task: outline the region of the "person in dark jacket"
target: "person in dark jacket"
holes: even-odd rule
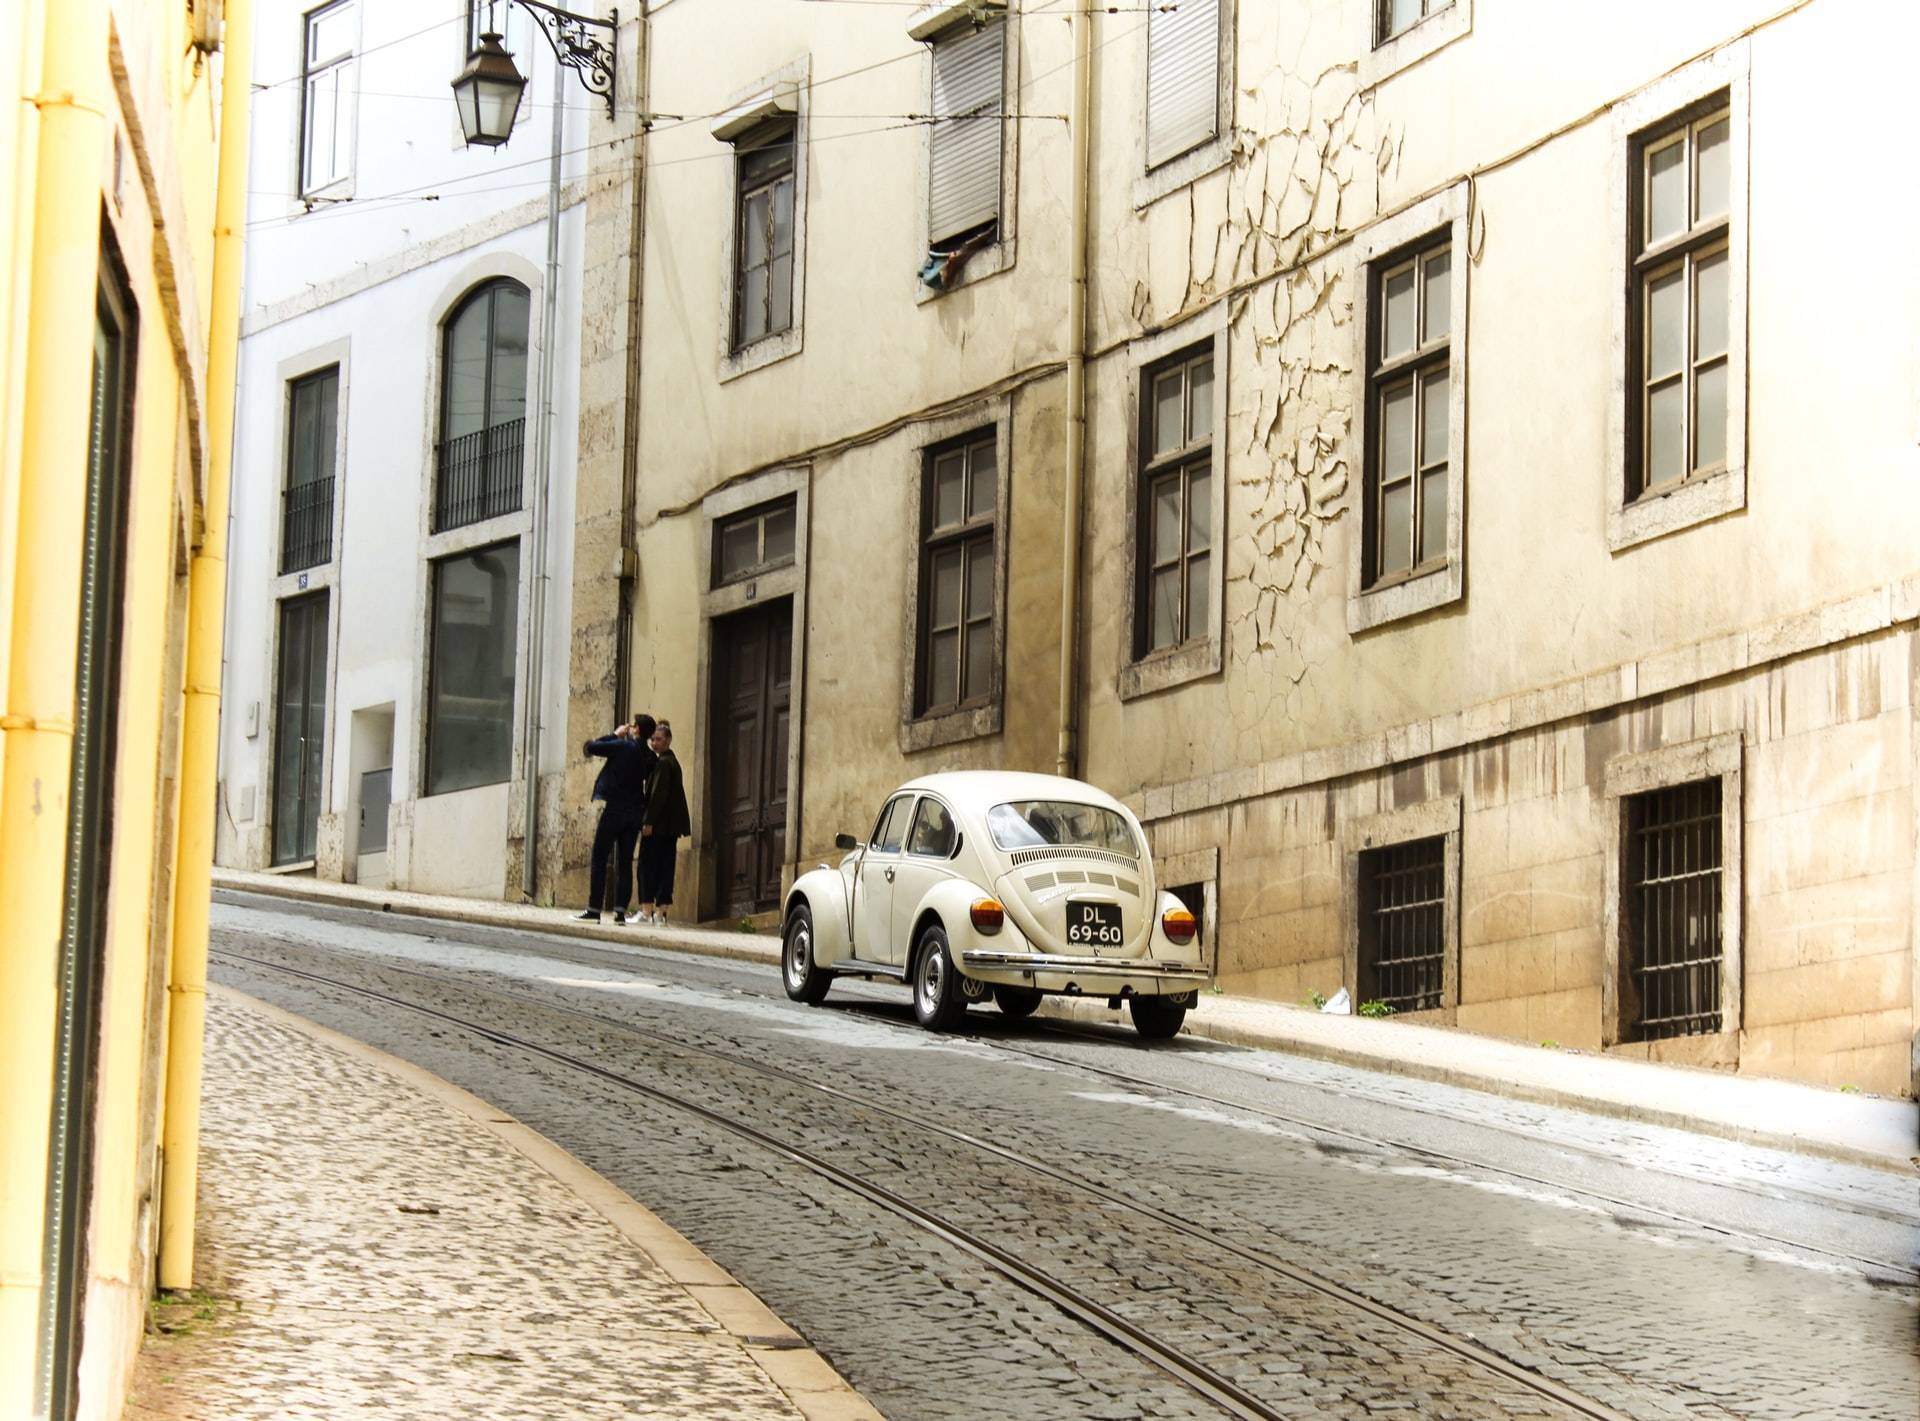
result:
[[[677,838],[690,834],[690,819],[680,766],[672,750],[672,729],[664,719],[657,724],[650,742],[657,759],[648,790],[647,803],[642,822],[639,855],[641,882],[638,921],[663,924],[667,921],[665,909],[672,904]]]
[[[592,849],[589,906],[577,916],[583,920],[599,921],[605,900],[609,862],[613,864],[614,923],[624,923],[632,889],[633,865],[647,800],[647,789],[654,770],[655,756],[648,742],[656,727],[653,717],[637,712],[631,721],[606,736],[584,743],[583,754],[606,760],[596,780],[592,799],[604,802]]]

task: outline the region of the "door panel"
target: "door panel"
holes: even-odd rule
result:
[[[715,621],[713,633],[712,725],[717,729],[711,777],[717,825],[719,908],[727,916],[755,913],[778,905],[784,861],[791,665],[791,604],[784,600]]]
[[[310,860],[315,856],[325,742],[328,595],[323,592],[282,602],[280,612],[280,663],[277,694],[273,790],[273,861],[276,865]]]

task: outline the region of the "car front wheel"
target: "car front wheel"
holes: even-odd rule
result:
[[[1136,995],[1129,999],[1129,1009],[1134,1027],[1142,1039],[1161,1040],[1172,1038],[1179,1031],[1187,1011],[1186,1005],[1169,1001],[1166,997]]]
[[[1020,1019],[1030,1016],[1039,1006],[1043,994],[1038,990],[1015,986],[998,985],[993,988],[994,999],[1001,1013],[1012,1019]]]
[[[813,959],[813,925],[809,907],[803,903],[795,907],[785,926],[782,955],[784,985],[789,998],[810,1005],[818,1005],[825,997],[834,974],[817,966]]]
[[[929,926],[922,936],[913,974],[913,994],[915,1015],[921,1025],[931,1030],[946,1030],[956,1026],[966,1010],[966,1002],[959,974],[954,967],[947,936],[941,926],[936,923]]]

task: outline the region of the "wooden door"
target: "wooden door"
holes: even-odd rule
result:
[[[719,856],[719,910],[728,917],[764,911],[779,906],[784,859],[791,690],[791,602],[784,599],[718,620],[713,628],[712,731],[714,739],[711,783]]]
[[[326,726],[326,679],[328,593],[318,592],[280,603],[280,664],[276,710],[273,788],[273,862],[277,865],[313,860],[316,853]]]

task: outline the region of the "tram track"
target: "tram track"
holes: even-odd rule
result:
[[[502,1047],[536,1056],[687,1114],[746,1140],[942,1240],[1126,1350],[1157,1367],[1229,1415],[1248,1419],[1284,1416],[1224,1373],[1153,1334],[1077,1286],[989,1238],[815,1152],[722,1110],[548,1044],[390,992],[221,947],[214,956],[430,1018]],[[466,976],[383,963],[384,970],[433,984],[501,998],[787,1084],[968,1148],[1140,1217],[1187,1240],[1238,1259],[1350,1311],[1373,1319],[1581,1417],[1623,1421],[1626,1414],[1469,1339],[1299,1266],[1098,1182],[1001,1144],[781,1067],[496,984],[478,985]],[[1063,1068],[1087,1069],[1116,1079],[1122,1074],[1026,1052]]]

